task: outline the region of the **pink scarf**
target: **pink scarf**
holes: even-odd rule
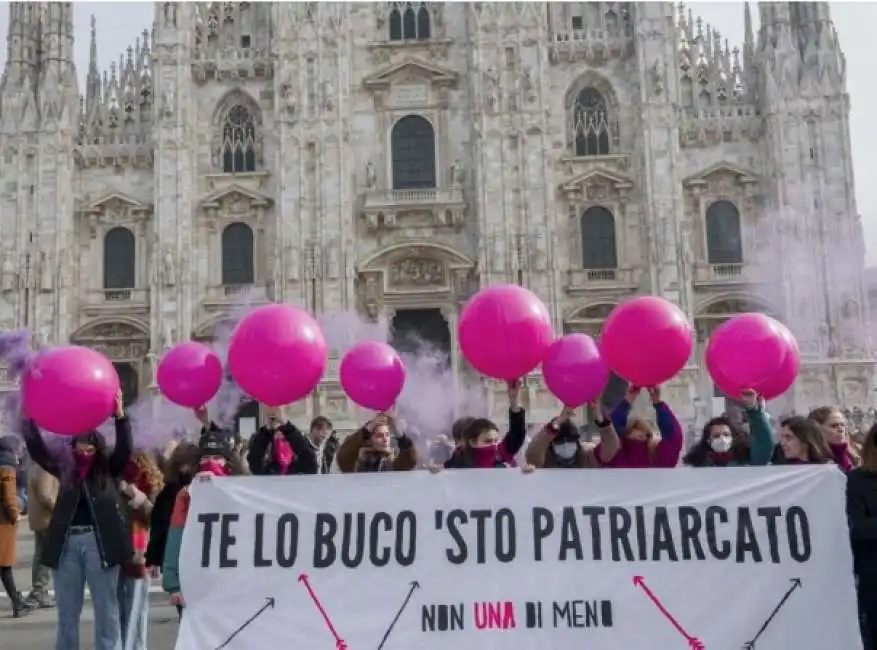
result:
[[[280,473],[285,474],[295,458],[290,443],[281,435],[273,438],[273,456],[280,468]]]

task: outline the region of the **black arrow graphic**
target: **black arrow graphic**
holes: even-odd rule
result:
[[[792,578],[790,587],[765,621],[754,637],[743,645],[743,650],[754,650],[757,642],[760,637],[766,630],[778,613],[785,605],[795,590],[802,586],[802,582],[800,578]]]
[[[238,635],[252,623],[269,608],[274,608],[275,604],[275,599],[272,597],[267,598],[265,603],[257,612],[230,634],[224,642],[215,649],[218,650],[222,650],[228,646],[234,638]]]
[[[410,583],[410,588],[404,600],[396,613],[394,618],[385,632],[377,650],[382,650],[384,646],[391,634],[394,628],[410,601],[416,589],[420,588],[420,584],[415,580]]]

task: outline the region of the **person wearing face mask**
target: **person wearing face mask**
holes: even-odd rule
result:
[[[527,431],[526,414],[521,402],[521,396],[522,380],[516,380],[508,383],[507,391],[509,402],[509,428],[507,432],[499,443],[501,447],[501,455],[510,457],[512,466],[516,465],[514,458],[523,447],[526,441]],[[464,434],[476,420],[481,420],[482,424],[490,421],[484,418],[462,417],[454,422],[451,431],[455,446],[452,456],[442,466],[447,469],[459,468],[461,461],[458,456],[467,449],[468,443]]]
[[[741,394],[741,399],[746,409],[746,414],[750,429],[748,436],[742,432],[727,417],[716,417],[707,422],[703,429],[700,439],[683,458],[683,464],[692,467],[716,467],[761,466],[769,464],[773,450],[771,428],[763,405],[754,391],[745,389]]]
[[[152,578],[158,578],[162,568],[174,504],[179,493],[190,484],[200,461],[200,449],[196,444],[183,442],[175,446],[166,461],[164,471],[164,486],[156,497],[150,517],[150,533],[145,556],[146,565]],[[178,614],[183,609],[178,606]]]
[[[345,438],[339,447],[336,456],[338,467],[342,473],[393,471],[406,471],[414,469],[417,464],[417,452],[412,440],[402,432],[397,434],[395,443],[399,451],[394,451],[391,438],[395,420],[393,412],[378,414],[358,431]]]
[[[514,456],[501,438],[497,426],[490,420],[486,418],[474,418],[463,432],[463,443],[444,466],[433,465],[429,466],[430,472],[437,473],[445,469],[480,469],[516,467]],[[535,468],[529,464],[520,468],[526,473],[532,472]]]
[[[59,495],[46,532],[41,561],[53,570],[58,620],[55,650],[79,650],[79,625],[86,583],[91,594],[94,611],[94,650],[118,650],[121,646],[120,618],[117,597],[120,567],[131,560],[134,554],[130,526],[116,484],[123,474],[132,455],[132,437],[130,424],[125,414],[121,391],[116,395],[115,429],[116,437],[114,449],[109,453],[103,435],[95,431],[72,437],[72,463],[66,454],[51,455],[36,424],[30,420],[23,422],[23,434],[32,460],[50,473],[60,478]]]
[[[177,607],[178,612],[181,616],[186,603],[181,592],[179,572],[179,558],[182,539],[191,499],[189,491],[190,485],[182,487],[178,492],[175,499],[165,545],[162,569],[162,589],[170,595],[171,603]],[[199,442],[199,459],[192,480],[238,476],[242,474],[242,468],[239,460],[234,454],[227,435],[220,431],[207,431],[202,433]]]
[[[554,469],[565,468],[601,468],[598,456],[608,462],[617,451],[620,441],[612,426],[611,421],[607,418],[596,420],[594,424],[600,432],[600,441],[596,446],[583,444],[579,430],[571,420],[574,413],[572,409],[564,408],[560,415],[545,426],[531,441],[526,454],[527,463],[538,468]],[[601,413],[596,402],[590,405],[590,413]]]
[[[834,461],[842,471],[847,472],[855,468],[860,462],[859,455],[850,444],[848,420],[838,408],[826,406],[812,410],[808,417],[818,425],[831,451]]]
[[[631,417],[632,405],[643,388],[630,385],[623,400],[612,412],[610,416],[614,430],[620,434],[620,445],[614,456],[606,453],[598,459],[604,466],[618,468],[671,468],[677,466],[684,439],[684,433],[678,420],[669,406],[662,400],[660,387],[647,388],[656,416],[658,432],[654,431],[650,423],[642,417]],[[602,459],[608,457],[608,461]]]
[[[271,408],[266,410],[268,422],[251,438],[246,460],[252,475],[291,475],[316,474],[319,470],[317,451],[306,439],[302,433],[290,422],[284,419],[280,408]]]

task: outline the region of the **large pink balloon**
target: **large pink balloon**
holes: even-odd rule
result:
[[[543,376],[547,387],[565,406],[576,408],[597,398],[605,389],[608,383],[610,371],[596,341],[585,334],[576,333],[564,336],[553,342],[546,351],[542,366]]]
[[[394,405],[404,386],[406,374],[403,363],[395,350],[386,343],[374,341],[359,343],[345,354],[339,367],[340,383],[346,394],[359,406],[376,411],[386,411]]]
[[[256,309],[243,318],[232,333],[228,351],[228,364],[231,375],[242,389],[254,399],[268,406],[280,406],[294,402],[310,394],[317,386],[324,373],[327,362],[327,346],[319,326],[309,314],[297,308],[283,304],[271,304]]]
[[[111,362],[103,355],[93,350],[77,346],[67,346],[48,349],[40,353],[30,366],[23,377],[21,387],[24,412],[40,427],[50,432],[63,435],[76,435],[91,432],[111,416],[115,410],[116,394],[120,387],[119,377]]]
[[[672,378],[688,363],[693,347],[693,328],[679,307],[663,298],[654,296],[636,297],[621,304],[612,311],[605,322],[601,336],[602,351],[612,370],[622,378],[640,387],[656,386]]]
[[[177,344],[163,356],[157,368],[157,382],[162,393],[170,401],[187,408],[197,408],[206,404],[218,391],[222,382],[223,372],[221,361],[217,355],[205,345],[191,341]]]
[[[800,354],[798,344],[792,332],[783,324],[777,322],[778,328],[787,348],[786,356],[777,371],[767,379],[753,386],[766,400],[775,399],[789,390],[796,380],[800,367]]]
[[[492,378],[510,381],[520,378],[538,366],[553,338],[551,319],[545,306],[537,296],[528,290],[516,285],[497,284],[484,288],[469,300],[462,311],[458,327],[458,337],[462,353],[469,363],[482,374]]]
[[[709,338],[705,354],[708,369],[718,385],[720,380],[730,388],[736,389],[737,393],[730,393],[727,389],[720,385],[729,395],[738,394],[740,389],[750,388],[760,392],[759,385],[774,376],[780,369],[789,350],[789,345],[782,330],[786,329],[779,322],[763,314],[757,313],[749,313],[735,316],[718,327]]]

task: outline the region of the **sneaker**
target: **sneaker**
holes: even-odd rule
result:
[[[55,601],[48,594],[35,592],[31,592],[25,600],[26,604],[34,608],[45,609],[55,608]]]

